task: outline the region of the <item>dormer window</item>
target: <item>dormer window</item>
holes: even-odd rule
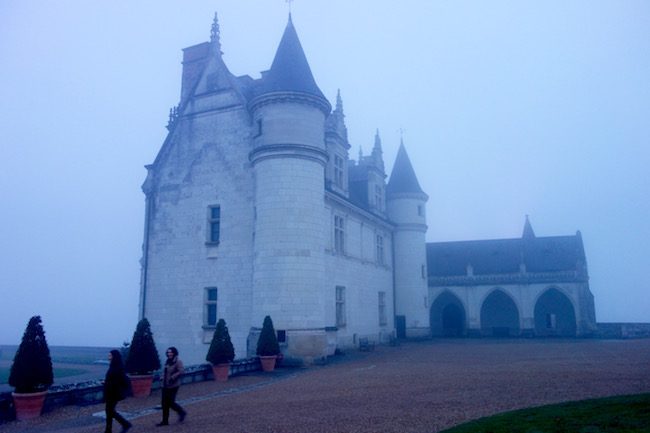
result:
[[[338,188],[343,188],[344,182],[344,169],[343,158],[338,155],[334,155],[334,183]]]

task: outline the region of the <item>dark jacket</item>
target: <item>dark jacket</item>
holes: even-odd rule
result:
[[[175,388],[179,387],[181,383],[180,379],[184,371],[183,363],[177,356],[170,362],[166,362],[164,367],[163,378],[163,388]]]
[[[104,383],[104,397],[106,401],[118,401],[122,400],[126,397],[129,387],[129,380],[123,369],[111,367],[107,371]]]

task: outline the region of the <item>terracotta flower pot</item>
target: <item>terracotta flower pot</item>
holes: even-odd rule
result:
[[[36,418],[40,416],[44,403],[46,397],[47,391],[41,391],[43,392],[27,393],[12,393],[16,415],[16,419],[20,421]]]
[[[220,382],[225,382],[228,380],[229,374],[229,370],[230,364],[228,363],[221,363],[223,364],[212,365],[213,374],[214,376],[214,380]]]
[[[128,375],[131,383],[131,389],[134,397],[139,397],[137,398],[146,397],[150,396],[153,379],[153,375]]]
[[[275,355],[271,355],[273,356],[259,356],[260,361],[262,368],[262,370],[266,372],[270,372],[274,370],[275,368],[276,360],[277,356]]]

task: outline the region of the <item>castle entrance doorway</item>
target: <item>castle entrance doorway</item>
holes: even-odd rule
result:
[[[572,304],[568,297],[556,289],[553,288],[546,291],[538,300],[535,305],[534,317],[535,319],[535,333],[539,336],[563,336],[572,337],[576,336],[576,318],[574,309]]]
[[[436,298],[431,307],[430,314],[430,323],[432,336],[458,337],[466,335],[466,317],[465,310],[461,301],[456,296],[449,292],[444,292]]]

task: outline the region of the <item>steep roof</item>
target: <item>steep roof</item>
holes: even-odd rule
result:
[[[570,271],[578,269],[579,263],[584,263],[585,259],[584,251],[580,236],[564,236],[470,241],[427,243],[427,263],[429,276],[436,277],[459,276],[466,275],[468,265],[472,266],[474,275],[507,274],[520,272],[520,264],[524,264],[527,272],[547,272]]]
[[[275,92],[300,92],[310,94],[321,98],[326,99],[314,80],[313,76],[297,34],[290,15],[283,35],[275,55],[271,68],[263,74],[257,93],[259,95]]]
[[[403,142],[400,145],[393,169],[391,173],[390,179],[386,187],[386,192],[389,194],[402,193],[424,193],[421,188],[417,179],[416,175],[406,151]]]

